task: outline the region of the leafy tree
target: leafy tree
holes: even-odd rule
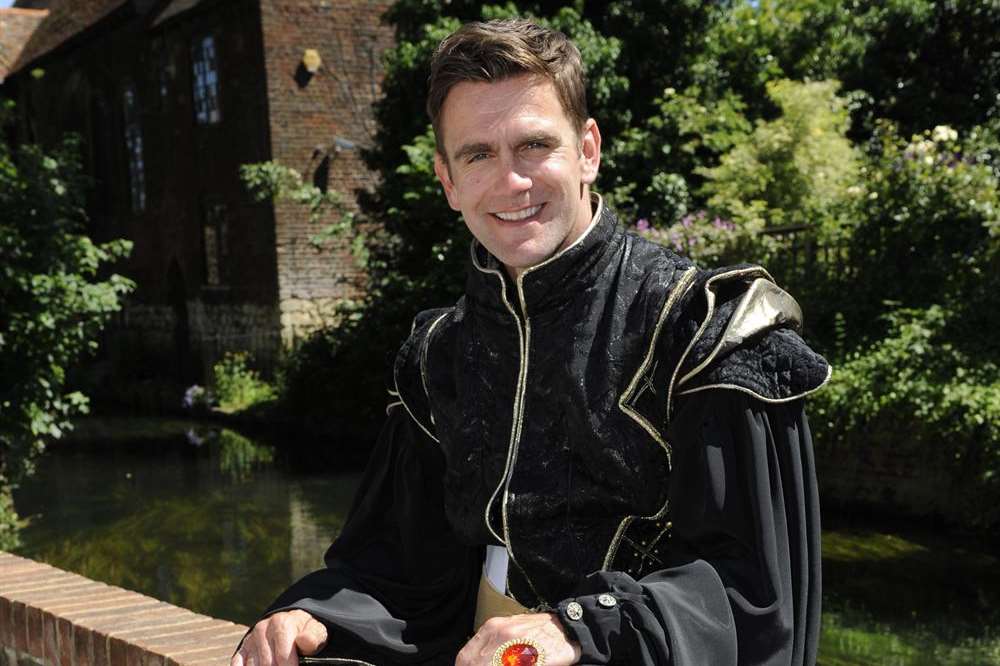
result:
[[[874,131],[877,118],[895,120],[905,136],[944,123],[966,131],[997,116],[1000,100],[1000,4],[978,0],[851,0],[760,0],[756,2],[739,2],[707,31],[705,55],[694,67],[696,81],[709,93],[731,90],[745,100],[752,118],[767,117],[777,112],[763,92],[767,83],[776,79],[811,80],[836,79],[842,81],[844,90],[859,93],[853,106],[855,137],[866,138]]]
[[[768,121],[758,120],[754,132],[740,135],[717,167],[695,169],[707,179],[703,188],[710,208],[724,214],[738,225],[761,232],[765,227],[790,225],[815,227],[833,237],[841,224],[838,214],[858,176],[858,161],[855,150],[846,137],[848,118],[846,101],[836,95],[839,84],[834,81],[803,83],[777,79],[767,84],[768,96],[782,111],[778,118]]]
[[[0,432],[0,549],[16,544],[16,518],[11,493],[18,482],[31,472],[33,462],[48,440],[58,438],[70,427],[69,418],[87,411],[87,398],[82,393],[65,390],[66,372],[84,354],[96,349],[96,339],[109,315],[119,310],[122,298],[134,287],[130,281],[118,275],[107,275],[106,267],[130,253],[130,243],[121,240],[96,245],[85,233],[86,218],[82,208],[86,187],[80,170],[78,141],[70,137],[49,152],[32,145],[15,150],[0,140],[0,288]]]

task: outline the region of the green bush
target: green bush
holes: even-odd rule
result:
[[[213,365],[212,372],[214,388],[220,410],[230,413],[242,411],[256,404],[275,399],[277,394],[273,386],[261,379],[257,371],[249,367],[249,354],[245,352],[227,352],[222,359]]]
[[[709,208],[726,216],[738,226],[753,231],[760,231],[767,227],[796,226],[813,226],[823,239],[840,236],[841,210],[850,196],[848,191],[858,180],[858,155],[846,136],[848,127],[847,101],[836,95],[840,83],[835,81],[801,82],[778,80],[767,84],[768,95],[781,110],[781,116],[769,121],[758,121],[753,132],[735,137],[732,148],[723,155],[717,167],[695,169],[707,179],[703,187]]]
[[[1000,344],[989,341],[1000,322],[1000,273],[997,269],[997,250],[1000,245],[1000,190],[997,179],[981,150],[969,143],[977,136],[963,137],[950,127],[939,126],[906,139],[890,123],[880,123],[869,147],[846,219],[851,220],[849,261],[844,267],[845,275],[831,275],[829,280],[842,288],[816,304],[816,308],[842,312],[848,337],[858,342],[879,338],[884,333],[883,302],[889,300],[911,309],[947,303],[960,314],[953,325],[962,345],[975,344],[982,351],[1000,352]]]
[[[80,169],[78,140],[70,137],[48,152],[36,146],[23,146],[15,151],[0,139],[0,303],[4,309],[0,318],[0,459],[0,550],[16,544],[16,516],[11,498],[12,489],[32,471],[34,458],[41,453],[47,440],[59,438],[70,426],[70,417],[87,412],[88,400],[80,391],[65,391],[66,372],[82,357],[96,349],[98,335],[112,313],[119,311],[122,298],[133,289],[133,283],[117,274],[110,274],[109,268],[127,256],[132,245],[124,240],[97,244],[86,235],[87,220],[83,209],[86,184]],[[0,131],[5,111],[0,107]]]
[[[995,361],[973,356],[954,342],[948,326],[957,316],[954,311],[936,305],[923,309],[895,309],[884,316],[890,333],[876,343],[849,353],[838,363],[832,380],[826,388],[810,397],[810,413],[820,447],[848,447],[858,451],[875,449],[918,452],[921,465],[949,470],[961,504],[952,508],[950,518],[982,528],[1000,526],[1000,368]]]

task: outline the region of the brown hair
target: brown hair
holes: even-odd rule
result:
[[[464,81],[492,82],[527,73],[542,76],[552,81],[564,111],[579,133],[587,120],[586,87],[581,57],[578,48],[561,32],[539,26],[525,19],[516,18],[467,23],[443,40],[433,54],[426,107],[434,128],[438,152],[445,156],[440,121],[440,114],[446,98],[452,87]]]

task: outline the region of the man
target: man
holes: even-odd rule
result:
[[[346,527],[326,555],[327,568],[304,577],[281,596],[243,641],[232,666],[294,666],[298,654],[327,656],[335,663],[404,664],[801,664],[815,661],[820,599],[819,523],[811,444],[800,398],[826,382],[830,367],[793,332],[802,317],[794,301],[753,265],[704,272],[666,249],[624,232],[611,211],[589,190],[598,175],[602,140],[596,122],[587,116],[580,54],[564,36],[520,20],[465,25],[440,45],[433,59],[428,106],[438,142],[435,170],[451,207],[460,213],[474,236],[466,295],[453,307],[420,314],[396,359],[394,401]]]

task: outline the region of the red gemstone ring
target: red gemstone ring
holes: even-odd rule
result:
[[[511,640],[501,644],[494,654],[491,666],[543,666],[545,662],[545,653],[533,640],[525,638]]]

